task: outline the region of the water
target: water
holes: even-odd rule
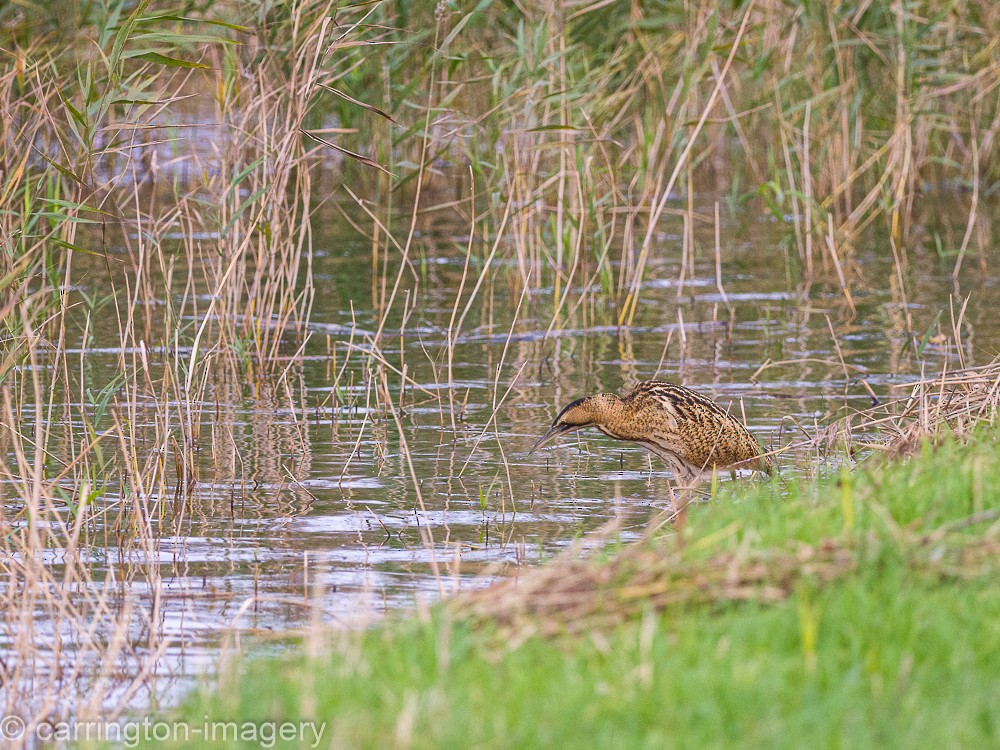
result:
[[[403,287],[419,301],[401,333],[398,316],[386,328],[382,354],[414,382],[401,391],[399,375],[388,372],[390,394],[401,406],[408,462],[395,423],[370,399],[358,351],[351,353],[339,393],[332,393],[333,374],[343,367],[352,330],[356,346],[379,327],[379,280],[372,277],[371,249],[331,209],[315,219],[313,270],[318,291],[303,356],[292,362],[298,344],[288,336],[289,375],[277,384],[218,374],[201,413],[197,483],[187,505],[163,496],[155,556],[163,582],[159,626],[172,643],[145,699],[158,701],[213,664],[226,631],[274,635],[307,625],[317,604],[326,623],[352,626],[465,587],[482,586],[551,558],[572,542],[614,521],[619,539],[634,539],[667,505],[670,478],[659,461],[638,448],[583,433],[535,455],[526,452],[564,403],[601,390],[621,391],[654,375],[688,385],[744,415],[763,446],[778,448],[799,442],[836,417],[869,407],[872,398],[854,379],[862,374],[882,400],[906,394],[895,386],[959,363],[950,323],[970,294],[962,328],[966,364],[985,361],[996,352],[998,279],[968,259],[956,290],[950,257],[940,258],[931,239],[908,248],[903,299],[890,253],[873,243],[855,256],[854,317],[836,280],[800,287],[780,248],[791,228],[749,208],[723,215],[723,290],[717,289],[710,231],[697,237],[702,255],[680,284],[680,219],[667,218],[651,259],[633,327],[618,332],[614,309],[595,294],[565,327],[548,332],[555,290],[542,288],[523,296],[501,273],[472,306],[454,346],[453,386],[446,381],[448,330],[464,265],[464,229],[445,226],[421,237]],[[85,341],[82,306],[67,358],[82,373],[81,391],[56,396],[94,412],[95,394],[117,374],[118,332],[111,315],[94,315]],[[76,265],[77,294],[109,294],[103,259],[81,258]],[[122,565],[122,550],[94,535],[89,549],[95,570]],[[782,456],[783,471],[798,472],[813,448],[794,447]],[[136,404],[139,431],[155,429],[155,402]],[[156,371],[174,354],[154,342],[147,353]],[[699,195],[696,210],[711,215],[717,196]]]

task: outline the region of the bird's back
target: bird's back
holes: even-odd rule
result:
[[[675,464],[686,464],[686,473],[696,473],[716,465],[724,467],[751,461],[761,455],[759,445],[741,421],[708,398],[687,388],[664,381],[652,380],[639,383],[634,390],[623,398],[624,414],[632,414],[631,425],[622,425],[623,437],[640,442],[652,451]],[[761,459],[762,467],[766,470],[767,459]]]

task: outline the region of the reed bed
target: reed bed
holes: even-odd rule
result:
[[[923,225],[913,219],[923,196],[955,188],[968,190],[969,221],[955,258],[956,274],[970,250],[984,257],[987,247],[976,242],[977,206],[996,174],[996,67],[988,52],[997,32],[997,11],[988,3],[868,2],[849,8],[830,2],[795,6],[763,0],[757,2],[632,5],[595,3],[528,5],[507,17],[497,8],[466,14],[442,3],[425,22],[440,43],[440,54],[422,54],[427,105],[439,126],[426,131],[431,141],[412,152],[407,180],[444,160],[468,165],[500,199],[489,206],[492,227],[506,226],[520,284],[552,284],[555,317],[580,308],[591,293],[615,309],[619,324],[632,322],[649,263],[657,257],[656,226],[666,211],[685,217],[684,260],[696,258],[695,228],[713,219],[695,211],[692,195],[708,188],[730,193],[733,205],[752,201],[788,226],[787,245],[799,277],[831,276],[850,304],[857,242],[869,229],[877,232],[905,278],[908,245],[921,239]],[[403,45],[389,63],[403,69],[416,48]],[[382,106],[395,112],[391,86]],[[498,158],[484,161],[484,142]]]
[[[967,440],[983,424],[995,425],[1000,403],[1000,358],[985,365],[943,372],[935,377],[920,379],[893,387],[890,392],[909,391],[905,396],[891,399],[874,407],[832,421],[810,436],[805,446],[826,453],[844,451],[852,454],[873,448],[887,458],[901,458],[913,455],[943,440]]]
[[[715,229],[716,282],[724,299],[719,207],[706,216],[693,200],[702,189],[727,193],[731,210],[750,204],[788,228],[773,265],[793,278],[804,299],[816,279],[842,289],[841,320],[852,315],[858,241],[874,236],[893,259],[892,289],[909,333],[907,247],[925,241],[921,199],[944,190],[958,195],[969,215],[954,257],[956,279],[973,254],[986,269],[991,238],[983,210],[1000,175],[994,149],[1000,112],[996,55],[1000,13],[990,2],[866,2],[848,8],[833,0],[791,8],[777,0],[742,3],[497,3],[470,10],[451,4],[208,3],[191,17],[161,3],[107,1],[64,10],[60,2],[0,7],[0,456],[0,579],[3,709],[36,724],[71,712],[83,718],[122,712],[151,679],[163,651],[162,538],[182,533],[206,485],[245,482],[231,438],[211,416],[247,396],[296,413],[305,401],[301,373],[306,353],[324,347],[313,325],[313,215],[333,198],[371,248],[373,324],[329,335],[330,396],[318,409],[366,408],[352,444],[375,432],[384,452],[395,433],[419,503],[423,502],[401,423],[408,405],[432,403],[458,443],[466,405],[453,373],[456,344],[472,325],[491,331],[495,305],[515,309],[499,360],[490,362],[489,415],[456,473],[485,440],[497,443],[502,504],[520,499],[494,422],[526,372],[509,345],[520,321],[532,315],[550,335],[561,327],[605,324],[626,332],[667,247],[659,233],[665,215],[683,219],[678,293],[710,250],[700,245],[702,229]],[[444,342],[425,351],[435,388],[414,378],[414,366],[384,344],[390,335],[406,339],[422,301],[421,238],[442,228],[465,233],[454,254],[465,263]],[[954,402],[927,383],[901,412],[917,432],[993,415],[993,370],[967,371],[953,380]],[[722,558],[706,574],[725,596],[771,586],[756,560],[730,581]],[[112,331],[115,366],[94,376],[87,354],[97,329]],[[835,574],[846,552],[817,550],[816,565]],[[301,414],[283,440],[306,446],[307,416]],[[310,470],[304,458],[288,473],[293,484]]]
[[[0,668],[4,713],[24,718],[27,739],[41,721],[114,717],[147,691],[170,641],[163,638],[162,540],[183,534],[203,486],[241,481],[223,428],[205,435],[206,410],[240,401],[247,377],[261,399],[298,404],[294,362],[276,355],[289,339],[303,343],[313,292],[310,274],[311,171],[305,167],[309,147],[300,134],[311,97],[337,75],[318,68],[323,54],[335,54],[345,35],[318,7],[303,6],[275,31],[256,31],[209,14],[191,19],[146,3],[79,7],[78,30],[58,28],[56,4],[47,20],[44,7],[3,10],[7,40],[0,84],[0,140],[3,319],[0,511],[4,654]],[[194,92],[204,91],[206,71],[214,71],[216,97],[211,115],[223,137],[211,144],[185,138],[185,114],[174,111]],[[90,349],[99,329],[104,352],[113,330],[114,367],[95,370]],[[216,458],[207,476],[202,454]]]

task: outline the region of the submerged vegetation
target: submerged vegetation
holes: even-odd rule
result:
[[[0,708],[33,726],[67,716],[103,717],[163,699],[156,680],[189,633],[179,601],[217,600],[232,626],[270,602],[303,624],[323,618],[322,576],[297,549],[281,572],[296,595],[265,597],[257,551],[225,559],[218,587],[202,585],[215,558],[193,559],[192,548],[226,537],[237,552],[246,526],[306,517],[324,488],[390,543],[425,554],[436,594],[448,593],[469,539],[436,536],[431,510],[460,507],[483,519],[484,547],[499,534],[506,566],[536,559],[504,519],[560,492],[560,478],[516,465],[546,407],[595,384],[592,364],[614,362],[619,382],[670,372],[683,379],[688,358],[705,360],[718,387],[719,350],[744,345],[754,358],[739,380],[746,386],[784,370],[793,390],[817,378],[832,397],[818,412],[794,393],[768,396],[773,443],[795,465],[802,455],[868,453],[898,432],[892,451],[911,452],[944,423],[964,434],[995,411],[994,371],[973,369],[999,347],[973,334],[989,318],[1000,121],[1000,8],[991,2],[917,2],[913,0],[694,2],[189,2],[102,0],[0,4],[0,609]],[[762,653],[761,628],[773,628],[782,648],[767,652],[776,701],[758,725],[764,742],[816,681],[862,680],[886,712],[900,699],[893,737],[939,738],[949,725],[918,722],[920,703],[951,689],[972,743],[997,735],[985,708],[998,687],[980,666],[996,655],[990,583],[950,580],[995,563],[995,528],[975,514],[993,513],[988,452],[979,441],[950,480],[947,459],[929,457],[859,481],[870,495],[845,522],[851,476],[779,504],[777,484],[697,509],[694,529],[656,542],[689,580],[700,563],[724,592],[729,562],[797,567],[802,544],[814,551],[818,571],[772,583],[769,570],[732,585],[776,592],[777,606],[718,604],[740,596],[683,599],[675,630],[666,615],[630,616],[619,649],[596,628],[576,681],[556,679],[568,662],[535,635],[481,671],[494,641],[447,623],[439,652],[427,625],[397,626],[353,640],[365,665],[386,639],[417,639],[413,659],[458,659],[460,672],[429,687],[422,663],[396,662],[380,684],[342,663],[321,701],[362,700],[368,690],[394,692],[382,713],[342,729],[351,743],[373,742],[392,723],[397,737],[449,739],[483,700],[512,695],[482,743],[546,719],[544,690],[566,690],[566,710],[603,684],[609,690],[656,690],[714,692]],[[402,507],[417,519],[409,548],[389,515],[354,489],[384,472],[398,479]],[[870,714],[859,693],[826,692],[805,729],[828,737],[824,711],[842,710],[876,741],[881,708]],[[864,388],[877,366],[880,412],[842,415],[847,390]],[[734,277],[774,292],[782,310],[750,309],[734,292]],[[862,324],[883,331],[884,360],[850,350]],[[907,624],[926,616],[935,638],[925,660],[908,649],[924,636]],[[949,279],[945,304],[928,302],[928,266]],[[770,227],[766,246],[744,247],[746,217]],[[802,350],[812,325],[833,344],[828,355]],[[650,568],[638,547],[618,558],[623,573]],[[472,701],[432,727],[433,704]],[[899,596],[879,632],[869,609]],[[958,628],[976,633],[954,653],[944,646]],[[707,648],[730,670],[694,667]],[[560,543],[575,535],[579,520],[558,518]],[[937,680],[951,652],[967,671]],[[840,662],[853,627],[868,639]],[[691,290],[704,281],[715,296],[696,307]],[[334,316],[316,314],[324,296],[339,301]],[[802,625],[821,610],[831,629]],[[937,381],[923,370],[963,370]]]

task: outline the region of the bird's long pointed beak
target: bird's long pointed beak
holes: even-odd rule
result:
[[[560,425],[554,424],[547,432],[538,439],[529,451],[528,455],[533,453],[553,440],[563,434],[572,431],[573,427],[569,425]]]

